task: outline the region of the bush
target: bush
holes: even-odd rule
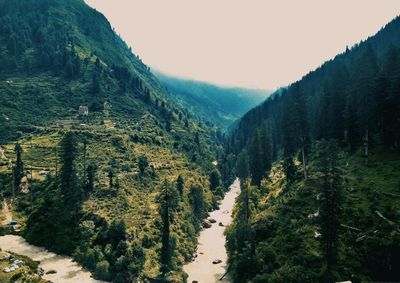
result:
[[[22,273],[17,273],[15,274],[10,278],[10,282],[15,282],[22,277]]]
[[[94,274],[95,277],[101,280],[110,280],[110,274],[109,269],[110,265],[108,261],[106,260],[104,260],[97,263],[96,266]]]

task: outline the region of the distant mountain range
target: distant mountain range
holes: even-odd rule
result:
[[[272,92],[268,90],[240,88],[236,87],[226,87],[214,85],[210,83],[184,79],[170,76],[153,70],[154,74],[165,88],[171,97],[179,101],[182,105],[196,116],[203,120],[214,124],[223,128],[227,128],[244,115],[248,111],[266,99]]]

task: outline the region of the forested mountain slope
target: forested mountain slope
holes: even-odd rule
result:
[[[214,124],[223,128],[228,128],[237,120],[249,110],[265,100],[271,92],[266,90],[221,87],[207,83],[177,78],[166,75],[156,71],[155,74],[170,95],[179,101],[182,105],[196,116],[203,120]]]
[[[352,47],[307,75],[284,91],[280,91],[262,104],[245,114],[233,136],[231,145],[236,152],[245,146],[252,137],[256,130],[265,120],[269,119],[275,129],[282,130],[276,135],[280,138],[273,143],[282,145],[283,128],[280,123],[287,120],[282,118],[284,111],[282,105],[293,107],[292,102],[305,113],[301,118],[307,121],[309,125],[309,131],[312,138],[335,138],[339,140],[344,140],[344,133],[350,132],[346,137],[353,147],[360,144],[368,121],[368,126],[373,127],[383,126],[379,128],[380,134],[386,133],[385,144],[389,146],[397,144],[399,138],[397,134],[389,135],[390,129],[394,130],[394,123],[398,123],[398,100],[396,87],[399,74],[398,66],[399,60],[398,48],[400,44],[400,19],[396,18],[374,36]],[[371,135],[376,134],[371,128]],[[293,95],[286,95],[286,93],[296,93]],[[354,127],[349,124],[356,123]],[[288,103],[282,102],[288,99]]]
[[[0,196],[10,202],[15,197],[13,215],[21,225],[21,233],[32,243],[45,246],[54,251],[73,255],[76,260],[91,271],[97,279],[118,282],[149,281],[152,277],[181,283],[184,276],[181,265],[190,259],[196,247],[196,234],[203,218],[223,194],[213,162],[216,152],[222,150],[214,129],[199,122],[179,105],[171,100],[149,70],[115,33],[106,18],[80,0],[0,0]],[[218,181],[210,188],[209,176],[213,172]]]
[[[223,174],[226,181],[232,178],[232,168],[236,168],[236,174],[242,178],[242,192],[236,208],[235,221],[227,233],[227,245],[230,256],[231,272],[236,282],[333,282],[349,280],[353,282],[370,281],[396,281],[400,278],[399,213],[399,201],[400,169],[399,165],[400,119],[400,18],[396,18],[375,35],[334,58],[279,93],[273,95],[266,102],[250,111],[242,118],[231,137],[225,159]]]
[[[116,112],[125,114],[132,118],[137,118],[149,111],[162,118],[160,122],[172,112],[183,115],[171,103],[164,108],[167,98],[164,94],[157,80],[149,71],[147,66],[142,63],[138,56],[133,55],[130,49],[114,32],[105,17],[79,0],[63,1],[1,1],[0,18],[1,24],[0,37],[1,47],[0,51],[1,103],[1,130],[8,136],[2,135],[1,142],[17,131],[8,129],[32,130],[31,125],[44,125],[59,118],[76,114],[80,105],[88,106],[90,112],[103,110],[104,102],[110,103]]]

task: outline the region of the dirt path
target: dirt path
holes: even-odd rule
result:
[[[231,217],[236,197],[238,196],[240,189],[240,183],[238,179],[231,185],[229,193],[228,191],[220,206],[220,209],[210,213],[210,218],[216,219],[216,223],[212,224],[211,228],[201,231],[198,241],[198,247],[197,251],[198,257],[192,262],[184,266],[184,271],[189,275],[188,279],[188,283],[195,281],[202,283],[231,282],[225,277],[222,281],[218,280],[225,274],[227,266],[227,255],[225,247],[225,240],[224,231],[227,224],[231,223],[232,219]],[[218,259],[222,261],[220,264],[213,264],[212,261]],[[219,226],[219,222],[221,221],[224,226]]]
[[[102,283],[102,281],[95,280],[91,278],[91,274],[76,263],[72,261],[72,258],[65,256],[61,256],[51,252],[49,252],[45,249],[31,245],[25,241],[22,237],[13,235],[0,236],[0,248],[5,251],[9,251],[32,258],[33,260],[40,261],[40,267],[44,269],[45,273],[50,270],[55,270],[57,274],[46,274],[42,277],[46,280],[49,280],[55,283]]]
[[[7,161],[8,160],[6,156],[5,157],[5,153],[2,147],[0,145],[0,159],[3,160]]]
[[[2,222],[3,227],[12,221],[12,214],[6,201],[5,199],[3,202],[2,208],[2,212],[4,216],[5,219]]]

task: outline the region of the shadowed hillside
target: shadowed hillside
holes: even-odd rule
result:
[[[170,95],[179,102],[187,109],[196,116],[203,120],[223,128],[227,128],[244,115],[249,110],[265,100],[271,92],[270,91],[253,89],[221,87],[207,83],[176,78],[157,72],[155,74]]]

